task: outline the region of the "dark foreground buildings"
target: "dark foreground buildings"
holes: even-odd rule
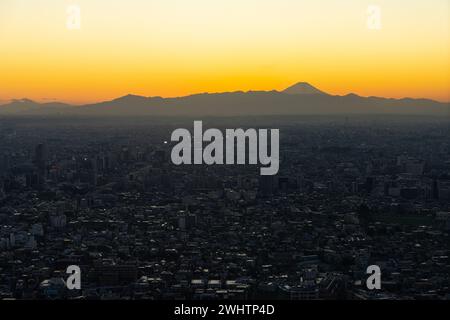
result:
[[[279,119],[281,164],[279,175],[272,177],[261,177],[257,166],[173,166],[170,161],[170,132],[177,127],[185,127],[187,122],[151,119],[106,120],[84,119],[2,119],[0,130],[0,298],[173,299],[450,299],[450,136],[449,123],[442,119],[314,118]],[[274,119],[243,119],[236,120],[212,119],[204,122],[211,127],[237,127],[273,127]],[[65,270],[70,265],[79,265],[82,272],[82,290],[67,291]],[[368,265],[379,265],[382,271],[381,290],[370,291],[365,286]]]

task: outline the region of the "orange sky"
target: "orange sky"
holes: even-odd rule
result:
[[[42,102],[55,100],[73,103],[84,103],[110,99],[130,93],[148,96],[179,96],[193,93],[244,90],[281,90],[298,81],[308,82],[331,94],[345,94],[352,92],[365,96],[406,97],[424,97],[444,101],[450,101],[449,0],[338,0],[131,0],[0,0],[0,101],[25,97]],[[378,5],[381,10],[381,29],[368,28],[368,6],[372,4]],[[68,17],[67,7],[74,4],[80,7],[80,29],[67,28]]]

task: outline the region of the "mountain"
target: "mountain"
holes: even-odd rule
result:
[[[283,93],[300,95],[313,94],[327,94],[306,82],[299,82],[282,91]]]
[[[304,82],[300,82],[282,91],[243,91],[219,93],[205,93],[173,98],[149,97],[134,95],[128,95],[109,101],[79,106],[72,106],[56,103],[41,104],[28,100],[18,100],[6,105],[0,106],[0,115],[10,114],[21,115],[28,114],[51,115],[55,114],[68,115],[97,116],[199,116],[288,115],[383,114],[417,115],[450,116],[450,110],[449,103],[442,103],[426,99],[391,99],[376,97],[362,97],[355,94],[350,94],[343,96],[336,96],[328,94]]]
[[[25,98],[23,99],[15,99],[10,102],[6,104],[0,105],[0,115],[23,115],[46,114],[57,114],[69,109],[74,108],[67,104],[57,102],[45,103],[39,103]]]

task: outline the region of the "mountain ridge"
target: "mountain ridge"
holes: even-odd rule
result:
[[[50,115],[54,114],[97,115],[112,115],[116,116],[125,115],[160,115],[164,116],[177,115],[233,116],[238,115],[274,115],[339,114],[424,114],[442,116],[450,116],[450,104],[422,98],[418,99],[408,98],[399,99],[376,97],[363,97],[353,93],[345,95],[331,95],[305,82],[299,82],[281,91],[241,91],[193,94],[181,97],[165,98],[157,96],[144,96],[129,94],[111,100],[77,106],[56,102],[40,103],[27,99],[14,100],[8,104],[0,105],[0,115]]]

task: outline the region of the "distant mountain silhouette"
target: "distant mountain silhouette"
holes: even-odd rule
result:
[[[309,94],[326,94],[326,93],[318,89],[306,82],[299,82],[295,84],[282,91],[283,93],[292,94],[304,94],[302,95]]]
[[[59,113],[64,110],[68,110],[73,107],[64,103],[55,102],[45,103],[39,103],[25,98],[23,99],[13,99],[9,104],[0,105],[0,115],[30,114],[48,114]]]
[[[283,115],[320,115],[351,114],[390,114],[450,116],[450,110],[449,103],[442,103],[427,99],[392,99],[376,97],[362,97],[355,94],[350,94],[343,96],[330,95],[304,82],[300,82],[282,91],[259,91],[216,93],[206,93],[174,98],[148,97],[133,95],[128,95],[109,101],[79,106],[72,106],[61,103],[45,103],[41,104],[25,99],[12,101],[8,104],[0,106],[0,115],[47,115],[60,114],[65,115],[126,116],[180,116],[184,115],[197,116]]]

